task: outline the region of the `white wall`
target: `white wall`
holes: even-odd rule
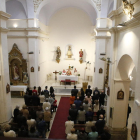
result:
[[[94,49],[95,47],[94,42],[91,38],[91,31],[92,23],[89,18],[87,14],[83,11],[77,8],[64,8],[59,11],[53,15],[49,23],[49,35],[48,46],[46,46],[47,51],[46,56],[48,60],[48,65],[47,63],[46,69],[48,69],[48,72],[51,73],[56,70],[61,71],[68,68],[69,64],[72,65],[77,68],[81,75],[81,78],[84,78],[84,73],[86,65],[86,63],[84,63],[80,64],[79,59],[79,53],[80,49],[83,49],[84,53],[84,60],[86,61],[90,61],[91,63],[90,67],[93,69],[94,55]],[[69,44],[73,47],[74,55],[75,60],[64,60],[65,56],[66,52],[67,54],[66,48]],[[55,51],[57,46],[60,46],[61,52],[61,59],[59,64],[55,62],[56,55]]]

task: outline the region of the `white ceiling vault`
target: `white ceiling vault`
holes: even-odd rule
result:
[[[110,8],[110,2],[115,1],[113,0],[6,0],[6,7],[10,8],[6,10],[10,13],[14,13],[16,12],[12,10],[16,10],[16,7],[13,6],[15,5],[11,3],[18,2],[20,2],[22,5],[25,11],[21,8],[23,10],[21,11],[17,11],[17,13],[22,13],[18,16],[14,15],[12,17],[13,19],[18,17],[20,19],[19,17],[21,14],[21,19],[25,18],[25,17],[24,13],[25,12],[27,18],[37,18],[42,21],[45,21],[46,26],[47,25],[52,15],[58,11],[59,10],[63,8],[70,7],[74,7],[79,8],[86,12],[91,20],[94,26],[96,23],[96,19],[99,18],[106,18],[108,13],[108,9]],[[10,5],[9,7],[7,6],[9,1],[10,1]]]

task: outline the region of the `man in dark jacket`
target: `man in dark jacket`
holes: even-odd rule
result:
[[[102,119],[104,118],[103,115],[100,115],[99,120],[97,120],[97,122],[95,124],[98,134],[100,135],[104,132],[103,131],[105,124],[105,120]]]
[[[37,95],[36,97],[36,93],[33,93],[32,100],[32,105],[35,106],[39,106],[40,104],[40,99]]]
[[[40,139],[41,138],[45,138],[46,136],[45,137],[46,131],[46,123],[43,119],[42,114],[41,116],[40,114],[39,119],[37,122],[36,127],[38,131]]]
[[[99,96],[99,106],[104,105],[105,94],[104,91],[101,91],[101,94]]]
[[[21,128],[21,126],[27,126],[27,121],[25,117],[23,115],[22,111],[20,111],[18,116],[17,117],[17,123],[19,128]]]
[[[74,102],[75,106],[76,104],[76,109],[79,110],[81,105],[82,105],[81,99],[80,101],[78,96],[77,98]]]
[[[19,111],[19,107],[18,104],[14,110],[13,115],[14,113],[14,121],[16,124],[17,120],[17,116],[19,115],[20,109]]]
[[[91,97],[92,91],[90,88],[92,86],[88,85],[88,90],[87,88],[85,92],[86,96],[87,96],[89,92]]]
[[[72,122],[73,120],[76,125],[76,122],[78,111],[76,108],[75,104],[72,104],[72,108],[69,109],[69,117],[70,115]]]
[[[31,104],[31,96],[27,94],[25,94],[24,97],[25,105],[30,106]]]
[[[97,93],[99,97],[100,93],[100,92],[97,87],[96,87],[94,91],[93,90],[93,95],[97,95]]]
[[[77,91],[76,86],[73,87],[75,88],[71,90],[71,94],[72,92],[75,97],[76,98],[77,98],[78,90]]]
[[[47,89],[48,87],[46,85],[44,92],[45,98],[49,98],[49,91]]]
[[[104,106],[101,106],[100,110],[98,110],[97,115],[97,120],[99,120],[99,116],[102,115],[105,117],[105,113]]]

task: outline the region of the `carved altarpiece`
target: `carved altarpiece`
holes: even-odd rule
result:
[[[19,85],[23,84],[24,86],[23,79],[23,72],[27,72],[27,63],[25,59],[23,58],[22,54],[18,48],[19,47],[15,44],[14,44],[12,49],[9,54],[9,65],[10,79],[10,83],[12,83],[14,85],[21,84]],[[19,78],[16,80],[14,80],[14,70],[13,68],[15,64],[18,70]]]

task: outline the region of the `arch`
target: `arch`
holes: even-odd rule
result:
[[[116,78],[117,79],[124,80],[128,80],[130,77],[135,66],[134,61],[133,63],[133,59],[128,55],[126,54],[122,56],[119,61],[118,64],[116,71],[115,79]]]
[[[112,11],[113,11],[114,4],[114,0],[110,0],[109,3],[108,7],[108,11],[107,14],[108,14]]]
[[[6,3],[6,12],[11,14],[10,20],[11,19],[26,19],[27,17],[26,10],[24,6],[23,7],[23,3],[22,3],[17,0],[8,0]]]
[[[45,0],[47,1],[43,1],[39,6],[36,13],[36,17],[40,19],[42,21],[43,21],[42,18],[45,18],[46,22],[45,24],[47,25],[52,15],[57,11],[63,8],[70,7],[76,7],[84,10],[89,16],[94,26],[96,23],[96,19],[98,15],[98,11],[95,7],[95,4],[91,1],[80,0],[80,3],[79,0],[70,0],[68,1],[64,0],[60,0],[59,3],[54,0]],[[41,16],[43,15],[44,12],[45,14],[45,16]]]

